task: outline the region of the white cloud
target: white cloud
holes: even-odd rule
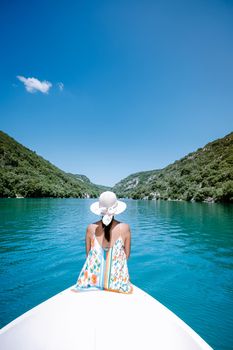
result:
[[[60,83],[57,83],[57,85],[60,91],[63,91],[64,87],[64,84],[62,82],[58,82]]]
[[[23,83],[25,87],[28,92],[33,93],[37,91],[39,91],[43,93],[48,93],[50,88],[52,87],[52,83],[48,81],[41,81],[35,78],[26,78],[22,76],[17,76],[18,79]]]

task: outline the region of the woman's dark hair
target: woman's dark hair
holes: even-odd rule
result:
[[[109,225],[106,226],[102,221],[102,226],[104,229],[104,234],[105,238],[109,243],[110,239],[110,232],[114,217],[113,215],[112,220]]]

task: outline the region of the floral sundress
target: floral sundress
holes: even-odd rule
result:
[[[109,291],[131,294],[133,291],[133,287],[130,281],[129,276],[126,255],[124,249],[124,243],[121,234],[112,247],[106,252],[99,243],[94,233],[93,232],[91,242],[91,248],[84,264],[82,268],[76,283],[73,289],[84,291],[91,290],[97,290],[101,289]]]

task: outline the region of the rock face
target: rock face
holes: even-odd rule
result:
[[[212,203],[215,202],[214,198],[212,197],[208,197],[204,199],[204,202]]]
[[[26,198],[20,194],[16,194],[16,198]]]
[[[139,179],[137,178],[134,179],[129,181],[128,182],[126,186],[126,190],[129,190],[134,188],[138,185],[139,181]]]

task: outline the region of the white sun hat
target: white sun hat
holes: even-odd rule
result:
[[[94,214],[99,215],[103,215],[103,216],[102,220],[105,225],[108,225],[111,221],[113,216],[121,213],[125,210],[127,206],[125,202],[118,200],[115,193],[111,191],[104,191],[106,192],[102,192],[99,198],[99,199],[100,200],[95,202],[90,205],[90,209]]]

